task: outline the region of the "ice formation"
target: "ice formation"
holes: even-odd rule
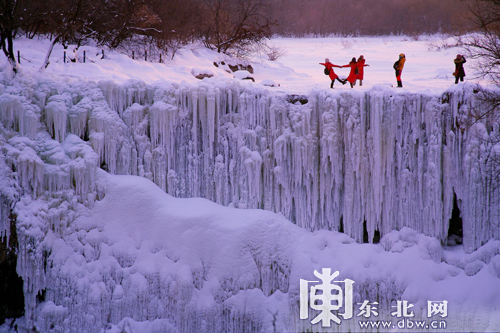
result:
[[[450,267],[444,277],[432,280],[433,291],[439,290],[439,280],[448,280],[464,271],[462,275],[490,283],[500,277],[499,247],[500,195],[497,174],[499,123],[490,118],[468,125],[478,104],[474,85],[461,85],[440,94],[400,92],[380,85],[365,92],[314,90],[307,96],[290,96],[236,80],[203,81],[195,85],[168,83],[149,85],[136,81],[121,86],[111,82],[55,82],[42,78],[38,82],[6,81],[0,90],[0,168],[0,233],[8,236],[11,212],[15,213],[19,245],[18,272],[24,281],[26,327],[38,326],[41,331],[83,326],[88,331],[148,321],[158,330],[201,331],[258,331],[270,329],[270,314],[279,311],[281,330],[299,330],[304,328],[296,315],[298,298],[296,281],[337,257],[336,251],[352,240],[363,242],[365,228],[370,243],[378,232],[382,238],[381,245],[369,249],[398,253],[414,247],[428,269],[439,274],[437,267],[444,260]],[[340,269],[359,280],[356,290],[358,302],[370,296],[386,303],[403,291],[422,307],[423,296],[407,289],[407,273],[372,269],[382,259],[366,258],[360,253],[360,262],[366,261],[366,270],[360,275],[346,262],[339,262]],[[466,263],[442,254],[439,242],[446,239],[455,196],[462,217]],[[166,195],[161,190],[177,198],[201,197],[227,207],[264,209],[272,212],[219,207],[201,199],[186,202]],[[136,175],[151,180],[159,189],[145,180],[108,175]],[[458,324],[474,316],[457,311]],[[311,253],[297,256],[293,244]],[[347,236],[325,231],[343,229]],[[310,258],[320,255],[316,266]],[[212,235],[216,246],[206,240]],[[500,305],[493,302],[493,314]],[[376,284],[381,293],[373,293]]]
[[[396,93],[391,89],[379,85],[368,92],[339,92],[311,91],[306,104],[293,103],[293,97],[269,92],[266,88],[233,83],[201,83],[195,86],[173,84],[152,86],[137,81],[118,86],[112,82],[102,82],[77,94],[68,87],[66,91],[44,96],[43,118],[46,129],[55,141],[64,142],[67,133],[72,133],[88,143],[99,157],[99,166],[113,174],[139,175],[150,179],[166,192],[177,197],[203,197],[223,205],[244,208],[261,208],[281,213],[294,223],[309,230],[339,230],[341,221],[346,233],[358,241],[363,241],[364,225],[370,242],[377,230],[382,235],[405,226],[443,241],[446,237],[455,195],[463,222],[466,248],[470,252],[492,238],[498,238],[498,228],[491,228],[499,218],[498,191],[494,186],[497,166],[490,162],[499,151],[493,147],[498,134],[498,123],[485,121],[466,126],[476,106],[472,84],[437,95],[418,93]],[[28,103],[26,98],[4,93],[1,100],[4,126],[32,139],[36,128],[30,121],[40,116],[37,105]]]

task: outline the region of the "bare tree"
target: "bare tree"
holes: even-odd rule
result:
[[[50,11],[46,16],[42,32],[50,37],[52,41],[41,69],[46,68],[49,64],[50,55],[54,46],[58,43],[65,45],[72,44],[80,45],[90,39],[96,41],[98,45],[107,46],[111,48],[117,48],[120,44],[137,36],[149,36],[153,33],[161,33],[157,25],[160,21],[151,4],[150,0],[54,0],[50,2]]]
[[[470,6],[470,13],[469,18],[473,25],[474,31],[468,38],[464,39],[464,45],[470,57],[477,59],[477,64],[476,68],[480,74],[482,76],[492,80],[496,83],[500,85],[500,0],[476,0]]]
[[[150,0],[153,8],[155,8],[155,12],[158,16],[159,21],[157,26],[159,31],[151,33],[154,42],[156,47],[173,58],[178,50],[183,46],[196,40],[197,36],[200,19],[203,15],[198,0],[170,0],[166,2],[162,0]]]
[[[498,209],[500,202],[500,96],[498,89],[500,82],[500,0],[475,0],[470,6],[470,13],[469,18],[473,24],[474,29],[471,35],[463,40],[464,46],[469,56],[476,59],[476,69],[480,76],[496,83],[497,89],[484,88],[478,85],[476,89],[476,103],[467,116],[466,128],[470,128],[477,122],[484,124],[484,130],[478,138],[482,144],[479,155],[481,178],[485,193],[486,204],[491,208],[485,217],[485,221],[490,224],[492,229],[498,230],[500,218]]]
[[[1,18],[0,23],[0,46],[12,67],[14,72],[18,72],[17,71],[16,61],[14,56],[13,45],[14,31],[19,28],[20,24],[16,14],[20,10],[17,1],[13,0],[0,0],[0,14]]]
[[[465,49],[469,57],[477,59],[475,68],[480,76],[492,80],[497,86],[500,85],[500,0],[475,0],[470,7],[470,13],[469,18],[473,24],[474,32],[462,41]],[[500,94],[496,91],[492,91],[479,88],[478,100],[481,102],[474,112],[474,119],[477,121],[484,119],[499,121],[500,113]]]
[[[31,2],[28,0],[0,0],[0,47],[7,58],[14,72],[17,73],[17,64],[15,58],[13,45],[16,34],[21,30],[26,29],[32,25],[37,18],[40,18],[39,11],[40,2],[38,0],[34,0]]]
[[[203,0],[202,2],[205,15],[202,26],[201,35],[206,46],[219,52],[226,53],[231,53],[235,55],[244,55],[253,44],[270,37],[272,33],[271,28],[273,24],[265,14],[265,10],[268,4],[266,0]]]
[[[125,41],[136,36],[150,36],[153,34],[161,34],[162,32],[159,26],[161,20],[156,12],[155,5],[151,0],[94,0],[99,11],[92,15],[92,22],[85,28],[92,33],[93,38],[101,45],[105,45],[111,48],[115,48]],[[158,4],[159,9],[162,5]]]
[[[87,0],[54,0],[50,2],[45,19],[43,27],[43,31],[47,32],[51,38],[51,42],[44,61],[42,65],[41,70],[45,69],[50,63],[49,59],[53,49],[57,43],[62,43],[63,45],[67,45],[72,42],[78,41],[78,44],[87,37],[82,35],[85,27],[89,22],[92,12],[92,2]]]

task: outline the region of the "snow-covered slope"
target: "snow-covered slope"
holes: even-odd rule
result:
[[[339,271],[342,277],[355,280],[354,297],[355,304],[366,300],[379,301],[380,317],[387,317],[393,297],[409,300],[415,305],[416,318],[425,318],[426,300],[449,300],[449,331],[468,328],[498,330],[493,318],[500,312],[498,281],[500,273],[500,241],[492,241],[472,255],[456,257],[456,251],[442,251],[438,241],[407,228],[383,238],[381,245],[359,245],[344,234],[325,231],[309,233],[275,214],[261,210],[245,210],[223,207],[204,199],[176,199],[166,194],[147,179],[131,176],[103,176],[105,197],[90,211],[85,211],[65,230],[49,231],[41,246],[50,252],[44,287],[46,291],[45,302],[37,307],[36,322],[41,331],[48,331],[51,326],[64,332],[69,327],[79,327],[78,331],[95,331],[113,326],[138,325],[137,332],[149,321],[157,320],[155,331],[206,332],[251,332],[272,331],[273,314],[277,315],[276,331],[302,331],[312,327],[309,321],[298,320],[299,279],[314,280],[313,272],[327,266]],[[357,319],[344,320],[342,330],[356,329]]]
[[[347,65],[353,57],[363,55],[369,67],[365,67],[363,86],[356,85],[355,90],[367,90],[378,84],[396,85],[393,63],[397,60],[400,53],[404,53],[407,59],[402,76],[403,86],[413,92],[430,93],[447,89],[454,81],[453,73],[456,54],[462,54],[464,50],[455,46],[456,40],[452,37],[436,35],[432,36],[409,37],[397,36],[343,38],[339,37],[323,38],[274,38],[268,43],[284,54],[275,61],[270,61],[262,49],[242,64],[251,64],[253,69],[251,76],[258,85],[264,84],[275,85],[275,89],[291,94],[305,94],[313,89],[329,87],[330,81],[323,73],[323,68],[320,64],[328,57],[336,65]],[[164,55],[160,64],[158,55],[149,54],[148,61],[144,60],[144,51],[139,48],[128,50],[128,54],[105,49],[105,58],[102,57],[102,49],[89,45],[81,46],[78,50],[79,63],[69,62],[74,46],[70,45],[65,51],[62,45],[56,45],[51,56],[51,64],[43,71],[46,75],[63,80],[73,79],[88,80],[112,80],[118,83],[122,83],[132,80],[140,80],[149,84],[164,80],[193,83],[197,74],[212,74],[216,79],[232,78],[236,75],[230,69],[229,65],[236,65],[243,61],[233,59],[198,45],[190,45],[179,50],[173,59]],[[20,70],[26,72],[36,71],[41,67],[50,42],[44,39],[25,39],[21,38],[15,41],[15,49],[20,51],[21,61]],[[468,59],[465,68],[467,74],[466,81],[487,83],[478,78],[475,72],[476,59]],[[348,76],[350,68],[336,68],[335,72],[342,77]],[[337,82],[334,88],[340,90],[351,90],[348,84],[343,86]],[[7,66],[5,58],[0,58],[0,66]],[[68,63],[63,63],[63,55],[66,50]],[[82,64],[84,51],[86,56],[86,62]],[[135,50],[135,61],[131,56]]]

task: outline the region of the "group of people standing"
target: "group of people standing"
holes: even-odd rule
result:
[[[319,63],[325,67],[324,73],[330,77],[331,81],[330,88],[333,88],[334,82],[336,80],[343,84],[350,83],[352,89],[358,79],[361,87],[364,74],[364,67],[368,66],[370,65],[365,64],[365,60],[362,54],[357,60],[354,56],[349,64],[341,66],[332,64],[328,58],[325,59],[325,63]],[[453,73],[455,77],[455,84],[457,84],[459,80],[463,82],[465,75],[465,71],[463,65],[466,61],[463,55],[458,54],[454,60],[455,70]],[[401,53],[398,59],[393,65],[397,82],[397,87],[403,87],[401,77],[406,59],[405,54]],[[333,67],[340,68],[350,67],[350,72],[347,78],[343,80],[333,71]]]
[[[330,76],[331,82],[330,88],[334,88],[333,87],[335,80],[340,81],[343,85],[349,82],[352,89],[357,81],[355,80],[360,80],[360,86],[362,86],[362,82],[364,75],[364,67],[368,66],[370,65],[365,64],[365,60],[363,55],[359,55],[361,56],[356,60],[354,56],[350,63],[346,65],[341,66],[332,64],[328,58],[325,58],[325,63],[319,63],[325,66],[325,74]],[[341,68],[350,67],[350,74],[345,80],[341,80],[337,74],[333,70],[334,67]]]

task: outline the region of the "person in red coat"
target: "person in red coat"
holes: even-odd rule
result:
[[[352,89],[354,87],[358,74],[358,65],[355,57],[353,57],[350,63],[346,65],[341,66],[344,67],[349,67],[351,68],[349,76],[348,75],[347,80],[350,84]]]
[[[455,68],[455,72],[453,74],[455,77],[455,84],[458,84],[459,78],[462,83],[465,76],[466,76],[464,68],[464,64],[466,61],[465,57],[462,55],[458,54],[456,58],[457,59],[454,59]]]
[[[360,86],[362,86],[362,82],[364,75],[364,67],[369,66],[370,65],[365,64],[365,60],[363,55],[360,55],[360,56],[357,61],[357,67],[358,71],[357,78],[359,80]]]
[[[335,80],[337,80],[343,84],[347,83],[346,82],[345,80],[341,80],[336,74],[333,69],[333,67],[341,68],[341,66],[335,65],[330,62],[328,58],[325,58],[325,63],[321,63],[319,64],[325,66],[326,70],[328,70],[329,74],[328,74],[331,80],[331,83],[330,88],[334,88],[333,87]]]

